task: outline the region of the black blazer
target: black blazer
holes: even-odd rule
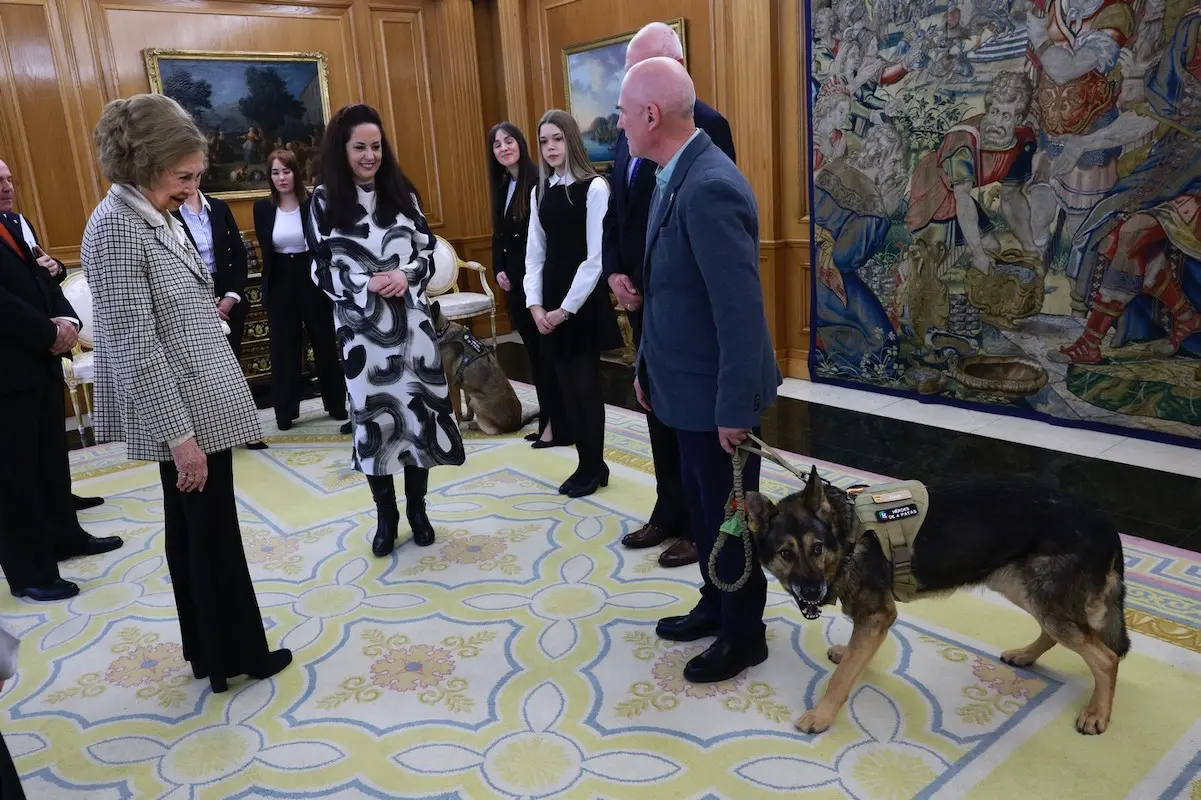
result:
[[[5,219],[0,222],[5,225],[17,244],[19,252],[14,251],[7,243],[0,241],[0,362],[3,366],[3,379],[0,383],[0,394],[10,394],[31,389],[46,382],[61,383],[62,375],[59,357],[49,353],[58,333],[52,317],[76,317],[76,313],[64,296],[58,282],[43,267],[39,266],[22,238],[20,227]]]
[[[256,201],[253,207],[253,219],[255,232],[261,255],[262,291],[263,303],[266,304],[270,290],[272,268],[277,254],[273,242],[273,233],[278,209],[271,198],[264,198]],[[310,213],[311,195],[300,204],[301,220],[306,242],[311,248],[313,240],[310,230]]]
[[[631,183],[627,186],[626,177],[630,162],[630,153],[626,136],[623,130],[618,136],[613,172],[609,181],[611,189],[608,209],[604,219],[602,253],[603,277],[607,280],[613,273],[630,275],[639,292],[643,291],[642,267],[645,253],[646,235],[650,205],[656,182],[654,173],[658,165],[646,159],[639,164]],[[694,106],[694,118],[696,126],[707,133],[713,141],[732,161],[737,161],[730,126],[721,114],[698,99]]]
[[[515,301],[519,301],[521,310],[525,310],[523,281],[525,274],[525,263],[528,228],[528,220],[522,221],[517,218],[518,197],[515,189],[512,200],[504,207],[504,212],[498,220],[494,217],[492,241],[492,265],[494,275],[505,272],[514,289],[507,294]],[[495,201],[503,204],[507,195],[508,180],[499,189]]]
[[[214,283],[215,296],[219,298],[234,292],[245,301],[245,288],[248,277],[248,258],[237,223],[228,204],[218,198],[207,197],[210,207],[209,218],[212,235],[215,264]],[[188,237],[195,247],[196,242],[190,229],[183,218],[182,211],[178,210],[171,213],[181,222]]]

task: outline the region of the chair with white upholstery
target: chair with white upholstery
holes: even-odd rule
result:
[[[433,259],[433,274],[425,292],[430,301],[437,300],[443,316],[450,320],[459,321],[489,314],[492,345],[496,345],[496,300],[486,275],[486,268],[478,262],[461,260],[452,246],[442,236],[438,236]],[[483,292],[463,291],[458,286],[459,270],[465,267],[478,273]]]
[[[86,387],[94,382],[93,329],[93,312],[92,297],[83,270],[77,270],[70,273],[61,286],[63,293],[81,322],[81,327],[77,341],[73,348],[71,357],[62,357],[63,372],[80,436],[84,434],[85,428],[82,409],[90,416],[91,412],[90,399]]]

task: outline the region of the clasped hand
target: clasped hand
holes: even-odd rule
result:
[[[561,309],[556,309],[549,312],[545,311],[541,306],[533,306],[531,309],[531,314],[540,333],[547,335],[551,333],[566,320],[567,316],[565,312]]]
[[[49,351],[55,355],[63,355],[69,352],[75,344],[78,338],[78,331],[74,324],[65,320],[53,320],[57,330],[56,339]]]
[[[383,297],[394,297],[403,296],[407,291],[409,285],[405,273],[400,270],[392,270],[392,271],[377,273],[370,278],[367,288]]]

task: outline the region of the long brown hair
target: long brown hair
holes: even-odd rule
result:
[[[510,176],[507,168],[499,163],[493,150],[495,140],[498,133],[503,132],[514,139],[518,143],[519,153],[514,201],[519,224],[524,227],[528,220],[531,191],[538,182],[538,172],[531,158],[525,137],[517,126],[507,121],[502,121],[493,126],[487,135],[488,172],[493,204],[493,219],[494,229],[498,229],[504,217],[506,205],[505,195],[501,190],[505,187]]]
[[[543,160],[540,142],[542,125],[549,124],[558,127],[563,134],[566,145],[566,169],[572,176],[576,182],[588,182],[599,176],[589,160],[578,124],[574,117],[567,112],[559,109],[551,109],[545,113],[539,122],[536,131],[536,139],[539,143],[538,149],[539,181],[537,188],[537,196],[540,204],[548,180],[554,170]]]
[[[321,167],[326,203],[321,223],[322,231],[349,229],[358,222],[358,199],[353,173],[346,152],[346,147],[354,128],[361,124],[372,124],[379,128],[381,135],[381,160],[374,180],[376,199],[374,221],[382,227],[391,227],[400,213],[415,221],[424,219],[420,211],[420,197],[416,188],[402,170],[387,136],[379,112],[365,104],[351,104],[340,109],[328,123],[321,144]]]
[[[293,173],[293,191],[298,202],[302,204],[308,197],[308,191],[304,184],[297,157],[292,151],[285,149],[278,149],[271,152],[267,159],[269,184],[272,201],[278,208],[281,201],[281,195],[274,182],[270,177],[270,171],[277,160],[286,168]]]

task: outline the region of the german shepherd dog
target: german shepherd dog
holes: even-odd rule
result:
[[[918,586],[917,598],[948,595],[960,588],[981,584],[997,592],[1034,617],[1041,627],[1041,634],[1027,646],[1001,653],[1002,661],[1017,667],[1028,667],[1058,642],[1081,656],[1093,674],[1094,688],[1090,701],[1077,718],[1076,727],[1081,734],[1103,734],[1110,722],[1119,661],[1131,649],[1124,618],[1124,560],[1118,529],[1102,511],[1042,483],[1025,479],[989,479],[930,487],[927,515],[912,544],[910,568]],[[892,586],[892,569],[873,531],[855,537],[853,500],[848,493],[822,481],[814,467],[803,489],[775,503],[759,493],[746,493],[747,522],[764,566],[792,596],[807,619],[818,619],[821,606],[839,602],[854,624],[848,644],[831,646],[826,656],[837,666],[819,703],[796,720],[796,728],[809,734],[828,730],[897,617]]]
[[[468,428],[480,430],[489,436],[516,432],[538,415],[535,411],[523,416],[522,404],[493,352],[487,352],[481,343],[473,337],[465,326],[447,319],[442,314],[439,302],[431,303],[431,318],[438,336],[439,353],[448,382],[453,408],[458,421],[468,421]],[[462,409],[460,390],[466,397],[466,414]]]

